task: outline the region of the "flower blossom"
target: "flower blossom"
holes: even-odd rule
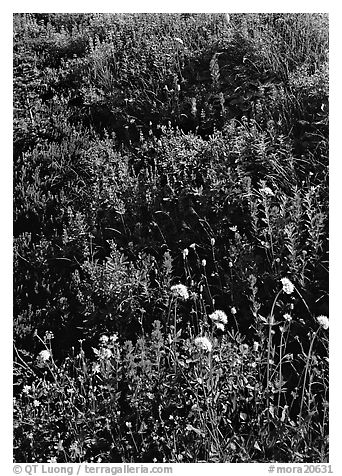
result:
[[[112,353],[110,349],[106,348],[101,348],[99,352],[99,354],[100,358],[105,359],[110,359],[108,358],[112,357]]]
[[[290,314],[287,313],[283,315],[284,320],[288,321],[289,322],[293,321],[292,320],[292,318]]]
[[[46,362],[50,359],[51,355],[49,351],[47,350],[42,350],[39,354],[38,356],[38,360],[44,363]]]
[[[27,385],[24,385],[22,392],[26,394],[30,394],[29,393],[31,389],[31,386]]]
[[[272,188],[266,186],[266,187],[261,188],[259,191],[260,193],[271,196],[274,196],[274,192],[270,189]]]
[[[183,299],[184,300],[190,299],[189,298],[189,293],[186,286],[181,284],[179,284],[171,286],[171,291],[174,297]]]
[[[327,330],[329,327],[329,321],[328,317],[324,316],[325,315],[321,315],[317,317],[317,320],[320,326],[325,330]]]
[[[99,343],[106,344],[107,344],[109,340],[108,336],[106,335],[102,335],[99,340],[101,342]]]
[[[226,325],[228,320],[227,317],[227,315],[221,310],[217,310],[210,314],[209,317],[216,326],[217,329],[224,330],[224,325]]]
[[[287,294],[292,294],[294,290],[294,286],[291,281],[288,278],[284,277],[286,278],[282,278],[281,280],[283,287],[283,291]]]
[[[212,348],[212,344],[211,343],[207,337],[199,337],[195,338],[194,342],[196,346],[197,347],[202,350],[207,352],[211,352]]]

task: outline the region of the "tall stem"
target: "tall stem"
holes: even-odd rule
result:
[[[277,294],[274,300],[271,311],[269,319],[269,328],[268,339],[267,360],[267,373],[266,378],[267,382],[266,383],[267,405],[267,415],[268,427],[269,425],[269,397],[270,375],[270,361],[272,342],[272,328],[274,320],[274,308],[277,300],[282,290],[280,290]]]
[[[301,420],[304,401],[305,390],[306,382],[308,371],[310,364],[311,357],[313,345],[314,342],[318,332],[318,329],[313,335],[310,345],[306,363],[304,377],[302,393],[301,400],[299,416],[299,423]]]

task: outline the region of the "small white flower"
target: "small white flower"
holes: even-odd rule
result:
[[[132,428],[132,423],[128,421],[128,422],[125,423],[127,428],[130,429]]]
[[[97,363],[93,363],[92,369],[94,374],[96,374],[100,373],[100,369],[101,369],[99,364]]]
[[[113,343],[117,341],[118,340],[118,336],[117,334],[113,334],[110,338],[111,343]]]
[[[106,335],[102,335],[99,340],[101,342],[99,343],[106,344],[107,344],[109,340],[108,336]]]
[[[327,330],[329,327],[329,321],[328,317],[324,316],[325,315],[321,315],[317,317],[317,320],[320,326],[325,330]]]
[[[189,294],[186,286],[181,284],[179,284],[171,286],[171,291],[174,297],[177,297],[182,299],[185,300],[189,299]]]
[[[230,261],[228,265],[229,265],[230,269],[231,268],[233,267],[233,263]]]
[[[287,294],[292,294],[294,290],[294,286],[291,281],[288,278],[284,277],[286,278],[282,278],[281,280],[283,287],[283,291]]]
[[[39,354],[38,359],[42,362],[46,362],[50,359],[51,355],[49,351],[47,350],[42,350]]]
[[[224,329],[224,325],[226,325],[228,321],[227,316],[224,311],[220,310],[216,310],[211,314],[209,316],[210,320],[217,326],[215,327],[223,331]]]
[[[270,196],[274,196],[274,192],[268,187],[264,187],[260,189],[259,192],[266,195]]]
[[[194,342],[196,346],[197,347],[202,350],[207,352],[211,352],[212,348],[212,344],[211,343],[207,337],[199,337],[195,338]]]
[[[206,265],[206,261],[204,258],[202,261],[202,266],[205,267]]]
[[[110,349],[106,348],[101,348],[99,354],[101,358],[105,359],[109,359],[112,355],[112,353]]]
[[[31,389],[31,386],[27,385],[24,385],[22,392],[26,394],[30,394],[29,393]]]
[[[215,238],[211,238],[211,246],[214,246],[215,244]]]
[[[231,312],[234,316],[237,312],[237,311],[235,307],[233,307],[231,308]]]
[[[182,253],[183,255],[184,260],[188,255],[189,254],[189,250],[186,248],[185,248]]]
[[[192,243],[189,247],[193,249],[194,251],[196,247],[196,243]]]
[[[36,407],[36,408],[40,406],[40,402],[38,400],[34,400],[33,403],[34,407]]]
[[[289,322],[293,321],[292,320],[292,318],[290,314],[287,313],[283,315],[284,320],[288,321]]]

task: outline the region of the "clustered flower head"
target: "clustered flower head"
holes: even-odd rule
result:
[[[212,348],[212,344],[211,343],[207,337],[199,337],[195,338],[194,342],[196,346],[197,347],[202,350],[207,352],[211,352]]]
[[[260,192],[261,193],[265,195],[274,196],[274,193],[270,187],[264,186],[266,187],[264,187],[259,190]]]
[[[111,356],[112,358],[112,353],[110,349],[106,348],[101,348],[99,352],[99,354],[100,358],[105,359],[105,360],[110,358]]]
[[[224,329],[224,325],[226,325],[228,321],[227,316],[224,311],[220,310],[217,310],[210,314],[209,317],[216,326],[216,328],[217,328],[223,331]]]
[[[45,363],[46,362],[50,359],[51,355],[49,351],[47,350],[43,350],[39,353],[38,358],[38,360],[41,362]]]
[[[171,286],[171,291],[174,297],[180,298],[184,300],[190,299],[189,298],[189,293],[186,286],[181,284],[179,284]]]
[[[288,278],[284,277],[286,278],[282,278],[281,280],[283,287],[283,291],[287,294],[292,294],[294,290],[294,286],[291,281]]]
[[[325,315],[321,315],[317,317],[317,320],[320,326],[325,330],[327,330],[329,327],[329,321],[328,317],[324,316]]]
[[[102,335],[99,340],[101,344],[107,344],[109,340],[108,336],[104,335]]]
[[[287,313],[283,315],[284,320],[288,321],[288,322],[292,321],[292,318],[290,314]]]

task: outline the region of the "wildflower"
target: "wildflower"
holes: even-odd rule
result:
[[[30,394],[29,393],[31,389],[31,386],[27,385],[24,385],[22,392],[26,394]]]
[[[292,318],[290,314],[287,313],[283,315],[284,320],[288,321],[289,322],[293,321],[292,320]]]
[[[273,196],[274,196],[274,192],[268,187],[264,187],[260,189],[259,192],[266,195]]]
[[[93,363],[93,365],[92,369],[94,374],[98,374],[99,373],[101,368],[100,369],[100,365],[97,363]]]
[[[229,263],[229,267],[232,268],[233,266],[233,264],[231,260]]]
[[[216,326],[216,328],[221,330],[224,331],[224,325],[226,325],[228,320],[227,317],[227,315],[221,310],[216,310],[216,311],[209,315],[209,317]]]
[[[102,348],[100,351],[100,357],[104,359],[109,359],[112,355],[112,353],[110,349],[106,348]]]
[[[317,320],[320,326],[325,330],[327,330],[329,327],[329,322],[328,317],[324,316],[325,315],[321,315],[317,317]]]
[[[202,261],[202,266],[205,267],[206,265],[206,261],[204,258]]]
[[[292,294],[294,290],[294,286],[289,279],[285,277],[286,278],[282,278],[281,280],[283,287],[283,291],[287,294]]]
[[[38,356],[38,360],[44,363],[46,362],[50,359],[51,355],[49,351],[47,350],[42,350],[39,354]]]
[[[101,336],[99,340],[101,344],[102,343],[103,344],[107,344],[109,340],[108,336],[106,335],[102,335],[104,336]]]
[[[211,352],[212,348],[212,344],[211,343],[207,337],[199,337],[195,338],[194,342],[196,346],[197,347],[202,350],[207,352]]]
[[[184,260],[188,255],[189,254],[189,250],[186,248],[185,248],[182,253],[183,255]]]
[[[211,246],[214,246],[215,244],[215,238],[211,238]]]
[[[115,343],[118,339],[118,335],[117,334],[113,334],[110,338],[111,343]]]
[[[237,311],[235,307],[233,307],[231,308],[231,312],[234,316],[237,312]]]
[[[257,352],[259,348],[259,342],[255,341],[253,344],[253,351]]]
[[[189,294],[186,286],[181,284],[179,284],[171,286],[171,291],[174,297],[183,299],[184,300],[190,299],[189,298]]]
[[[57,458],[56,457],[52,457],[48,459],[47,462],[50,463],[57,463]]]
[[[50,340],[54,339],[54,334],[50,331],[46,331],[45,333],[45,337],[44,335],[46,341],[50,341]]]
[[[39,407],[40,406],[40,402],[38,400],[34,400],[33,403],[34,407]]]
[[[129,429],[133,428],[132,427],[132,423],[130,422],[126,422],[126,427]]]
[[[194,251],[196,247],[196,243],[192,243],[189,247],[193,249]]]

